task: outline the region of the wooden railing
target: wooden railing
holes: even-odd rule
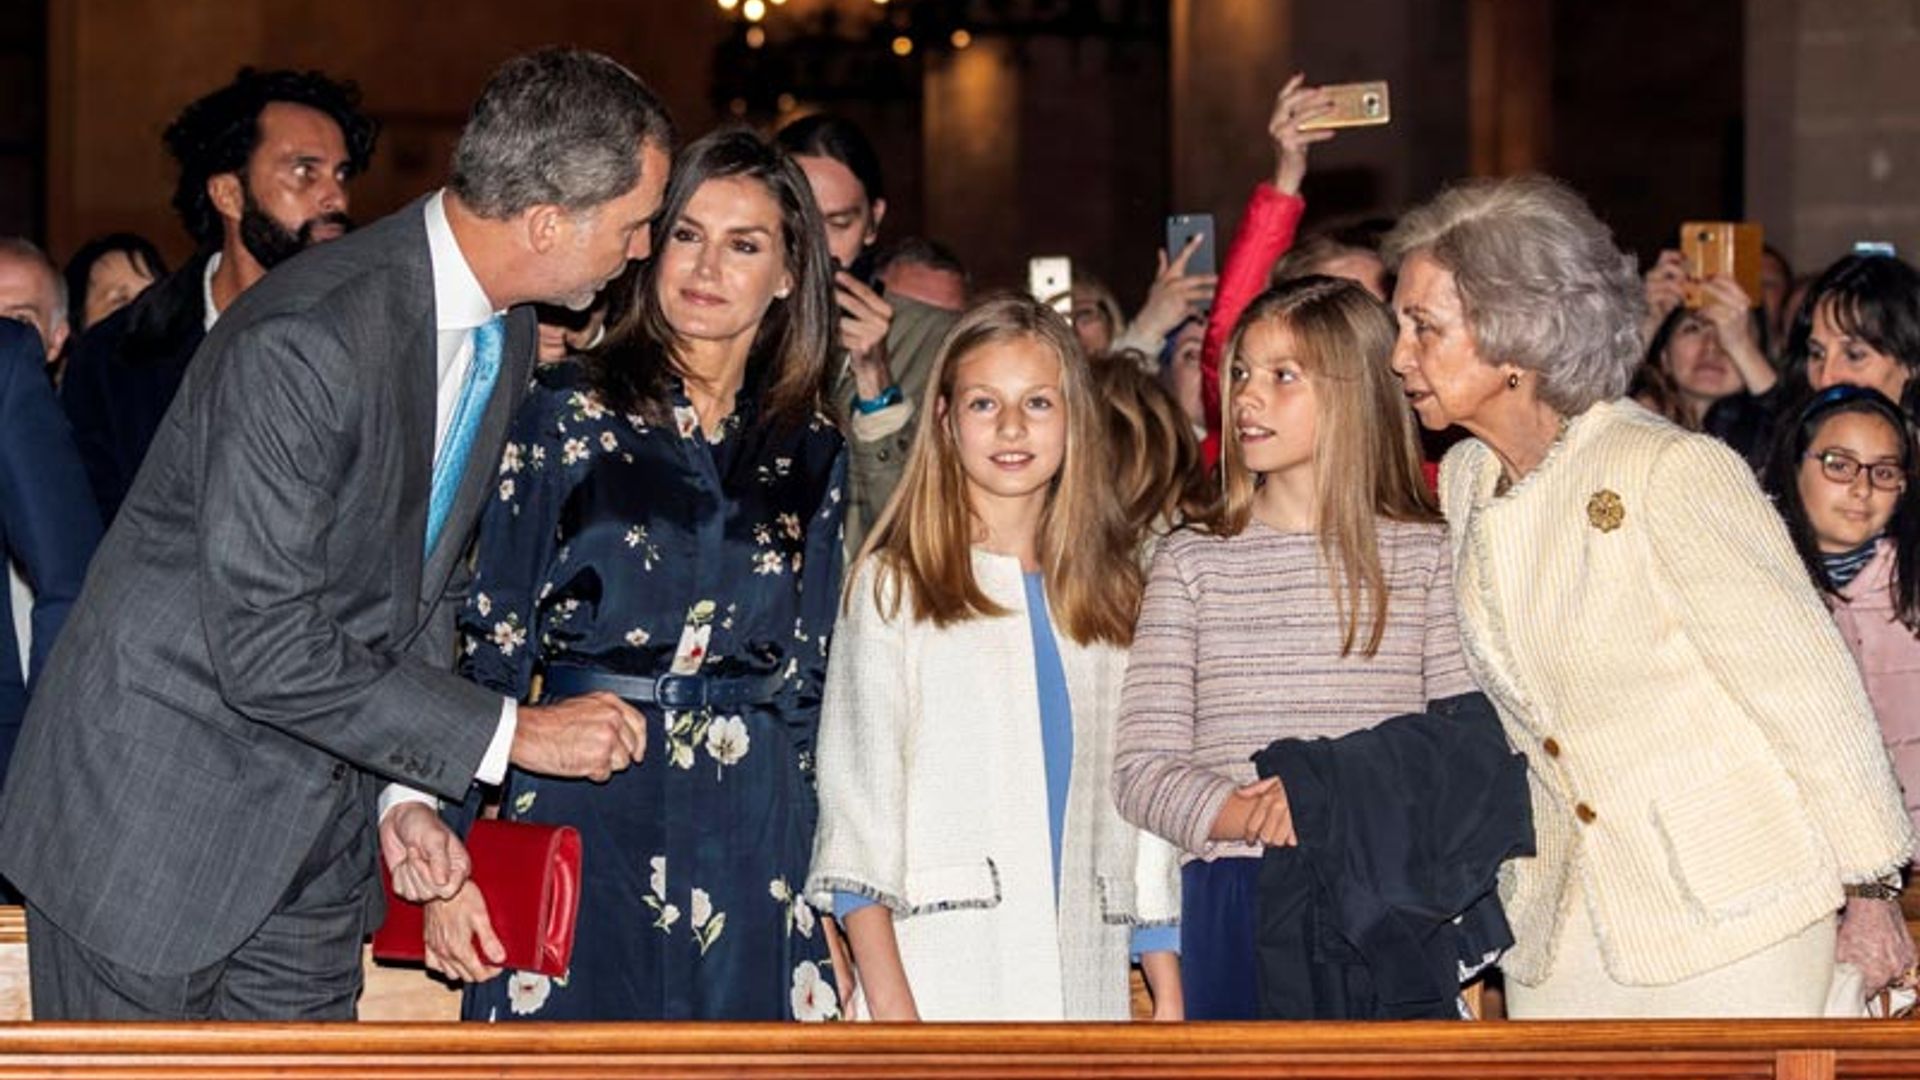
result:
[[[1256,1077],[1329,1078],[1778,1078],[1782,1080],[1920,1076],[1920,1024],[1871,1022],[1746,1022],[1075,1025],[519,1025],[17,1025],[0,1027],[0,1078],[56,1074],[93,1078],[426,1078],[694,1078],[698,1077],[1001,1078],[1098,1077],[1103,1079]]]
[[[607,1024],[603,1025],[410,1023],[315,1025],[89,1025],[0,1023],[0,1080],[57,1075],[94,1080],[352,1078],[698,1078],[702,1077],[1005,1078],[1097,1077],[1106,1080],[1157,1078],[1500,1078],[1504,1079],[1625,1078],[1828,1080],[1832,1078],[1920,1077],[1920,1021],[1678,1021],[1593,1023],[974,1025]],[[362,1001],[363,1018],[396,1019],[453,1016],[451,993],[414,970],[375,968]],[[25,932],[18,909],[0,908],[0,1020],[27,1016]]]

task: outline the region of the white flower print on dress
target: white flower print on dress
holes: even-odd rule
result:
[[[750,746],[750,738],[745,721],[740,715],[716,717],[707,728],[705,743],[709,755],[722,767],[736,765],[746,754]]]
[[[522,444],[509,441],[503,448],[500,473],[504,475],[520,472],[523,467],[523,458],[524,450]]]
[[[650,634],[643,628],[633,628],[626,633],[624,640],[630,646],[638,647],[646,645],[651,639]]]
[[[804,534],[799,515],[790,512],[779,514],[776,519],[782,531],[789,539],[798,540],[803,538]]]
[[[804,1022],[816,1022],[837,1019],[840,1014],[837,992],[831,982],[825,979],[818,965],[812,961],[803,961],[793,970],[790,1003],[795,1019]]]
[[[646,526],[637,524],[629,527],[624,537],[626,546],[640,551],[643,569],[652,570],[660,554],[657,546],[652,543]]]
[[[510,501],[513,497],[515,490],[515,482],[510,476],[500,482],[498,490],[498,497],[502,502]]]
[[[816,919],[814,911],[803,897],[795,894],[785,877],[772,879],[769,885],[769,895],[786,908],[784,913],[786,932],[790,935],[797,930],[802,937],[811,938]]]
[[[570,466],[589,457],[590,453],[586,439],[582,437],[568,438],[563,445],[563,465]]]
[[[513,805],[513,809],[516,814],[523,815],[531,810],[536,800],[537,792],[527,791],[516,796]]]
[[[665,901],[666,885],[666,860],[664,856],[652,856],[649,861],[651,872],[649,878],[649,894],[643,898],[643,903],[657,914],[652,926],[664,933],[670,933],[672,926],[679,920],[681,912],[677,906]]]
[[[510,615],[507,621],[498,622],[494,625],[491,640],[503,655],[512,655],[516,649],[524,645],[527,639],[527,631],[518,625],[518,617]]]
[[[694,432],[698,427],[698,418],[693,409],[687,406],[674,406],[673,413],[678,433],[682,438],[691,438]]]
[[[551,979],[547,976],[530,972],[514,971],[508,975],[507,989],[510,1011],[516,1015],[531,1015],[543,1007],[547,1001],[551,991]]]
[[[672,674],[681,675],[698,674],[706,657],[713,627],[707,623],[695,624],[690,622],[684,627],[670,670]]]
[[[600,436],[599,442],[603,450],[611,452],[617,448],[617,441],[616,437],[612,431],[603,431]]]
[[[704,740],[706,731],[711,722],[711,712],[703,709],[695,711],[667,711],[664,715],[664,725],[668,746],[668,762],[673,767],[689,771],[694,763],[696,749]]]
[[[757,575],[778,575],[784,573],[786,568],[785,561],[779,551],[758,551],[755,556],[753,572]]]
[[[575,411],[578,418],[589,420],[598,420],[608,415],[608,411],[597,397],[583,392],[575,391],[568,397],[568,403]]]
[[[480,592],[475,595],[475,609],[482,618],[490,616],[493,604],[490,598],[485,592]]]
[[[710,895],[703,889],[696,888],[692,890],[690,925],[694,938],[704,956],[724,931],[727,917],[725,912],[713,911]]]

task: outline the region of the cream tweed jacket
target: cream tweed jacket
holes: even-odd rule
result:
[[[876,604],[873,561],[863,564],[835,630],[818,736],[817,778],[821,805],[807,894],[825,911],[835,890],[866,895],[891,908],[901,957],[923,1020],[1125,1020],[1129,1015],[1130,937],[1135,926],[1171,924],[1179,919],[1178,856],[1172,847],[1121,820],[1110,793],[1114,732],[1127,651],[1111,645],[1082,646],[1056,633],[1071,704],[1074,743],[1057,909],[1034,656],[1019,562],[974,550],[975,581],[1007,614],[939,627],[914,621],[907,602],[889,619]]]
[[[1624,985],[1666,985],[1732,962],[1792,936],[1841,906],[1843,882],[1866,881],[1904,863],[1912,844],[1902,800],[1856,668],[1771,507],[1739,457],[1716,440],[1681,430],[1628,402],[1597,405],[1573,420],[1545,461],[1504,496],[1494,495],[1501,465],[1477,439],[1457,445],[1442,462],[1441,489],[1452,541],[1463,642],[1470,670],[1498,707],[1512,745],[1529,758],[1538,855],[1506,864],[1501,893],[1518,942],[1502,962],[1510,976],[1531,985],[1550,975],[1566,907],[1584,895],[1609,975]]]

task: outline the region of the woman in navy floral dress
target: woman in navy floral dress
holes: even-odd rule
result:
[[[467,987],[467,1019],[831,1019],[840,1014],[823,927],[802,898],[816,818],[812,759],[826,651],[840,586],[845,443],[818,409],[833,312],[823,230],[803,174],[761,137],[727,130],[693,143],[678,159],[632,316],[600,355],[543,370],[516,420],[481,532],[475,589],[461,617],[468,677],[524,700],[540,678],[555,697],[609,688],[637,705],[648,719],[643,758],[603,784],[510,772],[499,812],[508,819],[575,825],[583,836],[583,890],[572,969],[558,979],[514,971]],[[447,904],[430,905],[429,918],[450,929],[477,910],[472,886]]]

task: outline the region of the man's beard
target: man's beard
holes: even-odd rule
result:
[[[270,270],[318,242],[313,235],[316,228],[327,225],[337,225],[343,232],[352,230],[352,220],[343,212],[330,212],[308,219],[295,230],[289,230],[265,212],[243,185],[243,210],[240,222],[240,237],[244,247],[264,270]]]

